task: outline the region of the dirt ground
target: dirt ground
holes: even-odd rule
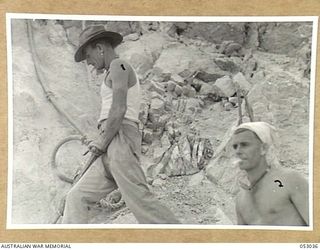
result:
[[[199,184],[195,185],[191,185],[192,176],[187,177],[173,177],[163,181],[163,185],[150,187],[160,202],[166,205],[176,216],[180,220],[182,224],[189,225],[231,225],[236,223],[236,219],[233,198],[220,188],[205,179]],[[137,222],[132,213],[124,206],[119,209],[112,212],[105,210],[97,210],[93,212],[94,216],[90,223],[103,224],[135,224]]]

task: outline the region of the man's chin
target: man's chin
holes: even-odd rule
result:
[[[244,164],[245,166],[244,160],[242,159],[237,158],[233,163],[235,165],[239,167],[240,169]]]
[[[247,170],[248,168],[247,164],[246,164],[242,161],[238,163],[238,167],[242,170]]]

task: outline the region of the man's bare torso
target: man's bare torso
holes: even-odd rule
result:
[[[296,191],[291,189],[294,185],[288,176],[287,171],[281,170],[272,170],[263,177],[252,190],[241,190],[237,201],[237,210],[240,215],[240,220],[241,224],[256,225],[275,225],[298,226],[302,226],[307,225],[291,200],[291,193]]]

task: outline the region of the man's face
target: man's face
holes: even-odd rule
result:
[[[104,58],[102,54],[103,50],[101,50],[99,46],[92,47],[91,45],[87,45],[84,51],[85,52],[86,60],[87,64],[93,66],[96,70],[100,70],[104,68]]]
[[[238,164],[239,168],[243,170],[249,170],[254,168],[258,166],[262,158],[262,143],[259,139],[252,131],[248,130],[245,130],[241,132],[233,135],[232,142],[232,146],[239,161]]]

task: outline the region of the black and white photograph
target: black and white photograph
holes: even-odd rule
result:
[[[313,230],[313,154],[315,75],[317,17],[155,17],[54,15],[8,13],[7,18],[9,152],[8,163],[8,186],[7,229],[58,228],[119,228],[254,229]]]

